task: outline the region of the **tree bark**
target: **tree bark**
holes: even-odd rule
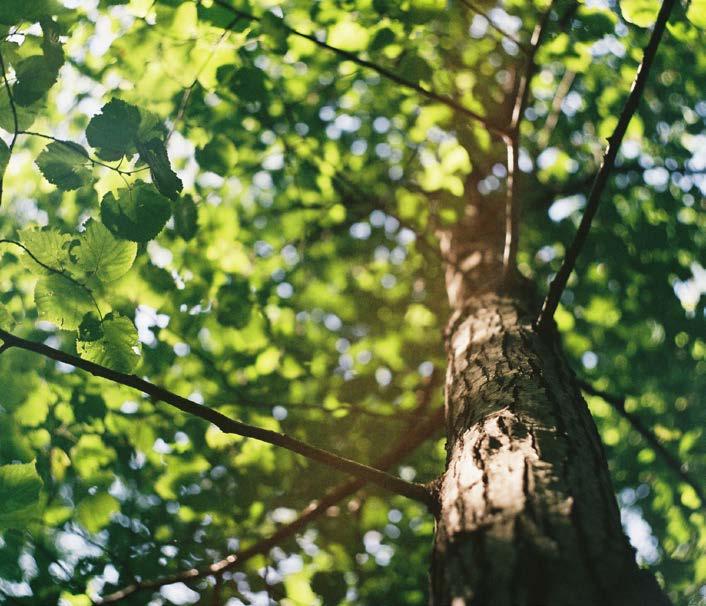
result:
[[[503,292],[499,280],[502,231],[493,228],[502,220],[493,209],[471,209],[456,230],[442,234],[442,250],[449,261],[446,284],[454,314],[447,331],[448,366],[446,384],[447,468],[439,483],[439,508],[431,572],[431,605],[436,606],[621,606],[669,604],[652,575],[637,566],[634,552],[622,531],[620,516],[598,433],[573,375],[566,362],[554,329],[540,335],[532,328],[537,310],[529,294]],[[473,237],[481,226],[484,237]]]

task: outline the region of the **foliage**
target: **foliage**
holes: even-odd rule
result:
[[[548,3],[519,0],[481,4],[494,25],[464,2],[337,0],[272,2],[160,0],[3,0],[0,4],[0,45],[7,81],[0,89],[0,173],[5,173],[1,213],[0,328],[127,374],[135,374],[239,420],[290,435],[359,461],[371,462],[415,425],[419,392],[433,372],[444,374],[443,331],[448,312],[435,228],[454,221],[470,193],[505,200],[504,143],[444,98],[498,122],[505,114],[508,94],[535,24]],[[345,476],[271,445],[223,433],[213,425],[150,400],[143,394],[14,347],[0,355],[0,578],[0,604],[84,604],[134,582],[211,564],[269,535]],[[706,384],[706,203],[704,2],[676,7],[637,115],[632,121],[595,225],[555,317],[577,374],[596,386],[617,394],[702,486],[706,471],[703,395]],[[520,270],[544,291],[571,240],[594,173],[630,87],[659,4],[652,0],[581,4],[554,1],[548,35],[539,49],[522,131],[518,192],[523,204]],[[220,591],[235,604],[271,599],[286,604],[424,604],[432,520],[421,504],[368,486],[271,551],[250,559],[215,587],[213,576],[155,591],[156,604],[193,603]],[[589,402],[602,434],[628,531],[677,604],[697,604],[706,586],[706,517],[698,496],[604,399],[591,395]],[[391,471],[407,479],[430,480],[443,470],[443,443],[434,438]],[[121,602],[144,605],[150,598],[138,591]],[[430,397],[430,410],[442,405],[437,381]]]

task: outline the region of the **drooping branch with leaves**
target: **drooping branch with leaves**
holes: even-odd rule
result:
[[[702,388],[706,387],[704,146],[706,125],[703,1],[631,0],[609,3],[437,0],[260,3],[229,0],[6,0],[0,7],[0,294],[0,604],[404,604],[465,605],[694,604],[706,585]]]

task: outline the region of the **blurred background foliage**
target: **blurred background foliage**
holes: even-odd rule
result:
[[[158,236],[121,240],[146,226],[140,219],[114,242],[125,262],[91,285],[106,337],[110,321],[125,343],[96,346],[106,365],[118,366],[237,418],[291,435],[363,462],[372,462],[415,423],[420,390],[431,380],[430,410],[442,406],[443,332],[448,313],[435,229],[456,220],[470,191],[503,200],[506,174],[504,145],[467,117],[291,31],[289,27],[382,66],[415,87],[431,89],[499,123],[507,115],[512,84],[537,19],[547,6],[543,1],[347,0],[302,1],[50,0],[10,3],[0,11],[1,48],[10,84],[21,98],[18,128],[101,149],[87,125],[111,99],[121,99],[153,121],[184,190],[169,197],[169,172],[148,174],[129,149],[118,171],[74,161],[70,187],[46,167],[70,163],[70,148],[35,163],[49,141],[41,136],[20,134],[6,171],[0,233],[29,247],[47,246],[47,225],[84,249],[89,217],[111,228],[100,199],[150,179],[170,201]],[[83,606],[132,582],[211,563],[268,535],[343,477],[270,445],[236,438],[130,391],[26,352],[10,350],[0,356],[0,464],[35,462],[43,484],[41,512],[20,528],[6,528],[0,540],[0,603]],[[706,384],[706,114],[703,3],[676,8],[638,113],[632,122],[592,234],[556,315],[568,356],[581,379],[619,396],[703,487],[706,468],[703,395]],[[523,206],[520,270],[543,290],[561,262],[648,38],[651,2],[556,1],[523,124],[518,187]],[[299,534],[217,582],[213,576],[126,597],[124,605],[208,603],[214,593],[226,604],[424,604],[433,521],[420,504],[367,487]],[[642,563],[652,568],[677,604],[701,604],[706,598],[706,518],[699,498],[604,399],[587,398],[603,437],[626,528]],[[17,245],[1,244],[0,298],[22,336],[89,357],[99,355],[80,300],[72,323],[60,288],[35,301],[35,284],[42,270]],[[407,479],[430,480],[444,469],[443,441],[436,438],[392,470]],[[0,128],[8,145],[15,129],[7,89],[0,90]],[[125,135],[131,111],[125,111],[110,141]],[[67,243],[65,262],[77,264]]]

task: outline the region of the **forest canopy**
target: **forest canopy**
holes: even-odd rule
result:
[[[566,434],[570,500],[595,491],[581,477],[581,460],[611,472],[606,519],[614,502],[638,564],[676,606],[706,604],[706,409],[706,2],[702,0],[316,0],[1,0],[0,13],[0,604],[17,605],[396,605],[446,604],[449,589],[429,588],[430,563],[446,548],[438,535],[454,455],[455,397],[482,409],[476,388],[493,383],[508,401],[486,417],[514,411],[533,372],[551,384],[551,368],[526,370],[511,354],[488,373],[475,349],[460,368],[454,355],[486,329],[473,329],[464,343],[455,332],[479,307],[474,294],[500,297],[494,312],[503,324],[503,298],[521,287],[533,318],[517,320],[534,352],[544,329],[561,345],[561,389],[582,392],[603,445],[596,450],[571,447],[571,424],[532,428]],[[510,429],[507,444],[484,427],[469,458],[520,452],[526,435]],[[487,512],[514,491],[483,468]],[[480,582],[456,604],[521,604],[494,600]],[[471,381],[460,375],[477,362],[479,376]],[[541,479],[524,465],[525,486]],[[529,582],[516,571],[512,584]]]

